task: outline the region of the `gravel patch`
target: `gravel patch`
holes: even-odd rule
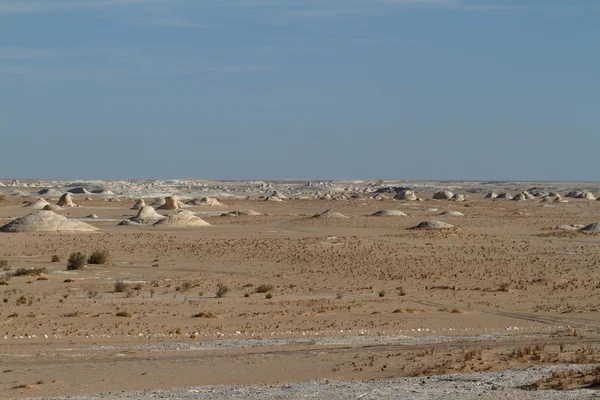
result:
[[[339,381],[317,380],[294,384],[268,385],[238,385],[191,387],[166,390],[151,390],[62,397],[56,400],[70,400],[163,399],[297,399],[303,398],[337,400],[348,399],[408,399],[417,400],[440,399],[460,400],[469,399],[495,399],[516,400],[543,399],[547,400],[562,399],[576,399],[583,400],[600,398],[600,391],[591,389],[582,389],[570,391],[528,391],[515,388],[549,376],[553,371],[572,368],[577,369],[589,368],[591,365],[564,365],[562,366],[540,366],[523,369],[487,373],[458,374],[427,377],[403,378],[389,380],[371,381]]]

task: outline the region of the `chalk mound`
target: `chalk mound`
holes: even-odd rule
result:
[[[84,218],[91,219],[97,219],[99,218],[98,215],[94,214],[91,214],[87,216]]]
[[[405,190],[403,191],[402,191],[396,195],[395,195],[394,199],[398,200],[411,201],[416,201],[418,198],[413,191],[409,190]]]
[[[498,195],[498,194],[494,192],[490,192],[486,194],[485,198],[489,199],[493,199],[499,196]]]
[[[135,217],[133,217],[125,221],[131,221],[138,224],[145,224],[143,225],[153,224],[159,220],[165,217],[157,213],[153,207],[149,206],[145,206],[140,209]],[[123,223],[123,221],[118,225],[128,225],[127,223]]]
[[[270,196],[266,198],[265,201],[274,202],[283,202],[284,200],[279,197],[275,196]]]
[[[62,211],[63,209],[63,208],[57,205],[53,204],[47,204],[43,209],[43,210],[50,211],[54,211],[54,212],[58,211]]]
[[[583,192],[576,196],[576,198],[590,200],[596,200],[596,197],[590,192]]]
[[[523,193],[520,193],[518,194],[511,199],[514,201],[525,201],[529,198]]]
[[[574,224],[572,225],[561,225],[553,226],[552,229],[559,230],[579,230],[583,228],[585,226],[581,225]]]
[[[70,193],[67,192],[61,196],[57,203],[58,206],[63,207],[76,207],[76,206],[73,201],[71,196]]]
[[[450,229],[454,228],[454,226],[450,224],[439,221],[434,220],[430,221],[426,221],[422,222],[415,226],[409,229],[437,230],[446,229]]]
[[[509,200],[513,198],[513,197],[510,193],[504,192],[502,193],[501,193],[496,197],[499,199],[509,199]]]
[[[348,217],[338,212],[336,212],[332,210],[327,210],[320,213],[318,213],[312,216],[312,218],[348,218]]]
[[[453,201],[458,201],[460,202],[465,201],[465,196],[457,193],[458,194],[454,194],[450,200]]]
[[[443,191],[434,192],[433,199],[443,200],[447,200],[451,199],[454,195],[455,194],[447,190],[443,190]]]
[[[280,192],[276,190],[268,197],[276,197],[282,200],[286,200],[288,198]]]
[[[73,231],[90,232],[98,229],[86,223],[68,219],[51,211],[38,211],[17,219],[16,219],[0,228],[0,232],[8,232],[12,233],[19,232],[47,232],[58,231],[62,232],[69,231]]]
[[[580,229],[581,232],[588,233],[600,233],[600,222],[594,222]]]
[[[176,227],[187,228],[202,227],[211,226],[211,224],[196,216],[191,214],[178,212],[160,220],[153,224],[154,226],[165,227]]]
[[[370,215],[373,216],[387,216],[404,217],[408,216],[407,214],[401,211],[397,210],[380,210]]]
[[[165,198],[156,198],[154,202],[150,205],[154,208],[157,209],[165,205],[166,201],[165,202]]]
[[[464,216],[464,214],[458,211],[451,210],[449,211],[445,211],[440,213],[439,215],[442,216],[449,216],[460,217]]]
[[[87,195],[92,193],[85,188],[83,187],[77,187],[68,190],[68,193],[77,194],[85,194]]]
[[[145,201],[142,199],[138,199],[135,203],[131,208],[133,210],[138,210],[145,206],[146,206]]]
[[[159,209],[164,210],[174,210],[185,207],[184,206],[184,205],[179,199],[177,196],[169,196],[164,199],[166,201],[163,205],[159,207]]]
[[[56,189],[52,188],[46,188],[39,191],[38,190],[38,194],[43,195],[44,195],[47,197],[59,197],[63,195],[63,193]]]
[[[216,198],[204,197],[200,198],[198,198],[191,200],[187,202],[188,205],[201,206],[223,206],[223,204],[219,202]]]
[[[221,216],[229,217],[248,216],[258,216],[262,215],[262,214],[253,210],[237,210],[221,214]]]
[[[45,200],[41,198],[38,198],[38,199],[24,206],[24,207],[29,208],[31,208],[39,210],[43,210],[44,208],[45,207],[50,204]]]
[[[94,194],[105,195],[114,195],[115,193],[107,189],[95,189],[97,190],[93,190],[90,192]]]

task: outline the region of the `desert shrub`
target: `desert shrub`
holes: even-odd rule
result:
[[[20,268],[16,270],[12,273],[12,276],[16,277],[23,276],[40,276],[41,274],[46,272],[46,267],[41,267],[43,268],[32,268],[30,269]]]
[[[102,250],[97,250],[93,252],[92,253],[89,257],[87,262],[89,263],[87,264],[95,264],[97,265],[104,264],[108,261],[109,257],[110,254],[108,250],[104,249]]]
[[[60,256],[55,254],[51,258],[51,262],[56,263],[56,262],[60,262],[61,259]]]
[[[67,270],[77,270],[81,269],[85,266],[86,258],[85,254],[84,254],[80,252],[73,252],[69,257],[67,264]]]
[[[182,292],[186,292],[190,290],[193,286],[192,282],[188,281],[184,281],[180,286],[180,291]]]
[[[7,260],[2,259],[1,261],[0,259],[0,268],[5,271],[9,271],[11,268]]]
[[[26,304],[27,302],[27,298],[23,295],[16,300],[16,304],[17,306]]]
[[[217,318],[217,317],[214,313],[210,312],[202,312],[192,315],[193,318]]]
[[[510,287],[510,284],[505,282],[499,285],[499,289],[497,290],[504,292],[508,292]]]
[[[217,298],[221,298],[225,296],[228,293],[230,289],[225,284],[221,283],[220,282],[217,286],[216,296]]]
[[[342,299],[344,294],[343,292],[337,292],[336,295],[336,299]]]
[[[113,291],[116,293],[126,292],[129,288],[129,285],[122,280],[120,279],[119,279],[115,282]]]
[[[382,290],[378,292],[378,296],[380,297],[384,297],[386,294],[387,293],[383,290]]]
[[[255,289],[255,293],[267,293],[273,290],[273,285],[267,284],[261,284]]]
[[[266,299],[271,299],[273,298],[273,294],[271,293],[267,293],[265,296]]]
[[[93,298],[97,298],[99,294],[98,291],[94,290],[89,290],[87,296],[88,294],[88,298],[93,299]]]
[[[121,317],[132,318],[133,316],[132,314],[126,311],[119,311],[121,312],[117,312],[116,315],[117,317]]]

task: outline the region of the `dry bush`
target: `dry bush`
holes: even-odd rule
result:
[[[110,252],[106,249],[102,249],[104,250],[97,250],[93,252],[92,253],[89,257],[87,261],[88,264],[94,264],[99,265],[104,264],[108,261],[110,254]]]
[[[40,276],[41,274],[46,272],[46,268],[44,267],[40,267],[42,268],[32,268],[30,269],[20,268],[16,270],[11,274],[13,277],[28,276]]]
[[[16,304],[17,306],[26,304],[27,302],[27,298],[23,295],[16,300]]]
[[[115,281],[113,292],[118,293],[126,292],[129,289],[129,285],[122,280],[120,279],[119,279]]]
[[[117,317],[121,317],[132,318],[133,316],[132,314],[126,311],[119,311],[121,312],[117,312],[116,315]]]
[[[51,262],[56,263],[56,262],[60,262],[61,259],[60,256],[55,254],[51,258]]]
[[[216,296],[217,298],[221,298],[225,296],[228,293],[230,289],[225,284],[221,283],[220,282],[217,286]]]
[[[265,296],[266,299],[271,299],[273,298],[273,294],[271,293],[267,293]]]
[[[551,377],[537,381],[533,383],[521,386],[521,389],[532,390],[570,390],[586,388],[600,388],[600,366],[581,370],[568,370],[554,371]]]
[[[74,252],[72,253],[71,253],[67,262],[67,270],[77,270],[81,269],[85,266],[86,260],[86,255],[80,252]]]
[[[202,312],[192,315],[193,318],[217,318],[217,315],[211,312]]]
[[[267,293],[273,290],[273,285],[267,284],[261,284],[255,289],[255,293]]]
[[[1,261],[0,259],[0,268],[5,271],[9,271],[11,268],[7,260],[2,259]]]
[[[385,290],[382,290],[378,292],[378,296],[380,297],[384,297],[386,294]]]
[[[179,291],[182,292],[186,292],[190,290],[193,287],[193,283],[189,281],[184,281],[179,287]]]

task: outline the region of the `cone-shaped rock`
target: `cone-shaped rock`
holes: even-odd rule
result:
[[[181,208],[182,204],[179,200],[178,197],[173,195],[174,196],[169,196],[164,199],[165,203],[161,206],[160,205],[159,209],[166,210],[175,210]]]
[[[223,216],[229,216],[233,217],[242,216],[258,216],[262,215],[262,214],[253,210],[237,210],[226,213],[220,215]]]
[[[74,205],[71,195],[67,192],[61,196],[57,203],[58,206],[63,207],[75,207],[75,203]]]
[[[412,201],[416,201],[418,198],[413,191],[409,190],[404,190],[397,194],[394,198],[394,199],[399,200]]]
[[[401,217],[405,217],[408,215],[403,212],[398,210],[380,210],[370,215],[373,216],[383,216],[381,217],[388,216]]]
[[[223,204],[219,202],[216,198],[204,197],[202,197],[202,198],[190,200],[191,201],[187,202],[188,205],[203,206],[223,206]]]
[[[178,227],[187,228],[202,227],[211,226],[209,223],[198,217],[194,215],[185,213],[175,213],[154,223],[154,226],[167,227]]]
[[[45,200],[41,198],[39,198],[36,200],[26,205],[25,207],[39,210],[43,210],[44,208],[45,207],[50,204]]]
[[[336,212],[332,210],[327,210],[320,213],[315,214],[312,218],[348,218],[348,217],[338,212]]]
[[[432,221],[428,221],[422,222],[419,224],[409,229],[437,230],[442,229],[450,229],[454,228],[454,226],[450,224],[439,221],[433,220]]]
[[[145,206],[146,206],[145,201],[142,199],[138,199],[134,205],[133,205],[131,209],[134,210],[138,210]]]
[[[594,222],[580,229],[582,230],[579,231],[586,233],[600,233],[600,222]]]
[[[0,232],[44,232],[59,231],[63,232],[68,231],[76,231],[89,232],[97,230],[97,228],[83,222],[70,220],[63,216],[50,211],[38,211],[17,219],[16,219],[0,228]]]
[[[129,219],[129,221],[141,224],[153,224],[159,220],[165,218],[156,212],[153,207],[149,206],[145,206],[140,209],[135,217]]]
[[[454,195],[453,193],[447,190],[442,190],[444,191],[439,191],[435,193],[434,192],[433,199],[443,200],[447,200],[451,199]]]
[[[454,211],[452,210],[450,211],[445,211],[440,213],[439,215],[442,216],[451,216],[460,217],[464,216],[464,214],[458,211]]]

